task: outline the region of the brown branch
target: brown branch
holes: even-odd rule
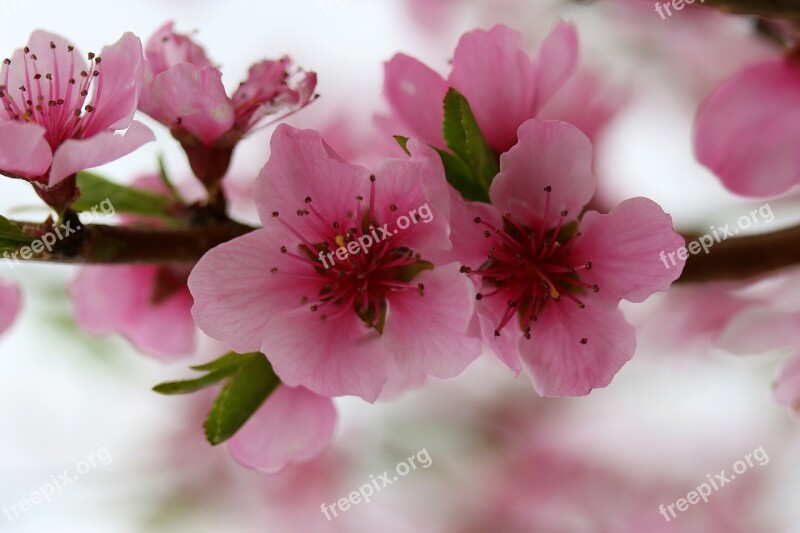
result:
[[[690,255],[687,261],[683,273],[677,282],[704,282],[730,280],[739,280],[769,273],[792,266],[800,266],[800,225],[771,233],[729,239],[716,244],[711,248],[708,254],[701,252],[696,255]]]
[[[214,225],[179,228],[152,228],[98,225],[86,225],[79,231],[57,242],[51,253],[46,251],[34,255],[31,260],[48,262],[94,264],[194,264],[209,250],[223,243],[250,232],[255,228],[229,220]],[[27,234],[37,237],[53,231],[47,224],[35,225],[21,223]]]
[[[758,15],[768,17],[791,19],[795,19],[800,18],[800,0],[705,0],[705,4],[714,6],[723,10],[737,13]]]

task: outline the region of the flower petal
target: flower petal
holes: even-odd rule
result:
[[[200,67],[187,63],[181,63],[154,77],[152,92],[158,108],[165,115],[152,117],[172,127],[179,127],[186,130],[206,145],[210,145],[233,126],[235,118],[234,108],[225,91],[220,70],[214,67]]]
[[[144,79],[144,62],[141,42],[133,33],[127,32],[113,45],[104,47],[100,56],[101,60],[98,80],[102,87],[93,99],[94,110],[83,135],[84,138],[106,130],[118,130],[126,128],[130,125],[137,107],[139,95]]]
[[[157,266],[130,266],[85,267],[81,270],[71,287],[75,308],[75,319],[83,329],[95,334],[117,332],[125,336],[141,351],[165,360],[173,360],[177,356],[191,355],[195,347],[197,332],[191,314],[192,299],[186,288],[177,290],[165,300],[156,304],[152,300],[159,271]]]
[[[440,75],[419,61],[404,54],[397,54],[384,65],[384,93],[395,115],[401,119],[405,126],[411,129],[413,136],[421,138],[426,142],[441,148],[447,147],[442,134],[443,112],[443,101],[449,85]]]
[[[791,62],[771,61],[747,68],[722,84],[705,100],[696,118],[695,150],[699,161],[713,171],[728,189],[740,195],[762,197],[779,195],[800,182],[800,70],[800,66]]]
[[[800,313],[786,313],[760,305],[746,308],[728,321],[716,340],[718,346],[732,353],[740,355],[747,355],[755,353],[764,353],[771,350],[800,345]]]
[[[622,202],[608,214],[602,214],[592,211],[585,214],[580,225],[581,234],[568,257],[573,266],[592,262],[592,269],[581,275],[582,281],[598,285],[600,289],[596,296],[614,304],[623,298],[633,302],[642,302],[655,291],[665,291],[681,274],[685,262],[673,253],[684,246],[685,240],[674,231],[671,218],[654,202],[645,198],[634,198]],[[676,257],[675,266],[667,257],[670,252]]]
[[[20,292],[16,286],[0,281],[0,333],[6,331],[13,323],[16,317],[20,307]]]
[[[490,190],[491,202],[502,212],[509,211],[521,222],[531,227],[537,227],[541,219],[546,217],[547,227],[551,228],[555,226],[563,209],[568,211],[568,220],[574,220],[593,196],[595,183],[592,167],[592,147],[588,138],[574,126],[563,122],[532,119],[527,121],[519,128],[519,142],[500,158],[500,172],[493,181]],[[545,187],[551,187],[549,207]]]
[[[292,216],[297,210],[305,207],[305,199],[310,197],[316,209],[331,223],[335,221],[344,222],[340,218],[349,211],[353,211],[357,204],[356,196],[368,194],[370,172],[365,168],[344,162],[324,141],[318,132],[311,130],[301,130],[281,123],[271,138],[271,156],[256,180],[254,187],[254,197],[261,220],[266,225],[273,222],[272,213],[277,211],[284,217]]]
[[[49,145],[45,139],[45,129],[37,124],[29,123],[0,121],[0,172],[11,174],[31,179],[45,175],[52,162],[52,153]]]
[[[71,175],[80,171],[96,167],[118,159],[134,151],[143,145],[155,140],[155,135],[148,127],[137,121],[133,121],[124,135],[117,135],[110,131],[105,131],[84,139],[70,139],[63,142],[55,152],[49,176],[49,186],[53,187]]]
[[[242,353],[261,350],[266,325],[275,313],[287,311],[300,306],[301,297],[319,293],[323,278],[319,281],[289,275],[298,271],[296,261],[280,252],[280,247],[287,242],[283,228],[273,227],[258,230],[223,244],[211,250],[200,260],[191,273],[188,284],[194,300],[192,312],[198,327],[210,336],[228,345],[235,350]]]
[[[475,30],[462,35],[453,57],[453,69],[448,79],[449,85],[460,91],[467,99],[489,145],[499,153],[506,152],[516,141],[517,129],[524,121],[532,116],[532,102],[534,94],[535,70],[531,60],[521,46],[521,34],[503,25],[497,25],[489,30]]]
[[[234,459],[244,466],[266,474],[277,473],[293,463],[311,460],[320,454],[328,445],[333,435],[336,423],[336,412],[332,401],[328,398],[317,395],[301,387],[296,388],[280,385],[250,419],[228,442],[227,446]]]
[[[542,44],[535,62],[536,76],[536,100],[533,107],[534,113],[538,113],[568,81],[576,71],[578,63],[578,39],[575,25],[558,20],[555,24],[549,35]]]
[[[773,392],[776,400],[782,404],[790,407],[800,414],[800,355],[796,354],[784,366],[779,373],[774,384],[774,388]]]
[[[306,308],[278,314],[269,322],[260,351],[265,353],[282,382],[290,386],[303,386],[321,395],[330,396],[357,395],[369,402],[375,402],[387,379],[387,361],[392,355],[385,348],[375,328],[368,328],[352,309],[334,307],[332,312],[339,312],[339,316],[322,320],[323,311],[312,312]]]
[[[156,31],[147,41],[144,51],[148,66],[153,74],[157,75],[180,63],[189,63],[201,68],[213,66],[212,62],[207,56],[203,48],[195,43],[188,36],[174,32],[174,22],[170,21]]]
[[[519,342],[524,366],[531,376],[535,388],[541,396],[584,396],[593,389],[607,386],[619,370],[634,354],[636,346],[635,329],[625,321],[621,310],[589,305],[583,309],[573,305],[563,305],[564,302],[548,302],[548,308],[544,310],[532,330],[532,339]]]
[[[480,338],[468,336],[468,330],[474,313],[475,291],[470,281],[459,272],[459,265],[454,263],[421,273],[411,283],[424,283],[423,296],[416,291],[399,291],[388,296],[389,307],[384,332],[384,338],[401,371],[408,375],[424,374],[443,379],[456,377],[481,354]]]

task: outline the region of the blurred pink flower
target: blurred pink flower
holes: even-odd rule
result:
[[[71,291],[74,300],[76,321],[86,331],[96,334],[115,332],[122,334],[139,350],[160,359],[168,360],[191,355],[195,349],[197,333],[191,314],[192,298],[186,285],[191,268],[176,266],[136,265],[116,265],[112,266],[84,266],[72,284]],[[167,187],[158,176],[144,176],[134,181],[134,187],[150,190],[160,193],[168,193]],[[156,227],[162,224],[162,220],[129,216],[123,217],[127,223],[146,225]],[[195,182],[188,181],[189,187]]]
[[[778,350],[792,350],[796,352],[787,360],[775,379],[774,394],[778,402],[791,408],[800,415],[800,353],[796,353],[800,346],[800,284],[800,271],[797,270],[760,280],[735,295],[739,302],[739,308],[721,329],[716,340],[719,346],[732,353],[742,355],[758,354]]]
[[[317,74],[294,69],[288,56],[277,60],[262,60],[250,68],[248,77],[235,92],[232,98],[228,96],[222,83],[222,73],[207,57],[203,48],[196,44],[187,36],[174,32],[171,21],[157,31],[146,43],[146,82],[139,105],[140,110],[169,127],[177,138],[187,144],[192,138],[207,146],[223,141],[222,137],[229,133],[232,138],[224,140],[225,144],[233,144],[266,117],[276,115],[275,121],[280,120],[309,104],[313,100]]]
[[[178,356],[188,356],[193,352],[196,340],[196,330],[191,315],[192,299],[186,285],[189,268],[134,265],[119,266],[91,266],[82,268],[70,288],[74,300],[76,321],[84,329],[93,334],[116,332],[126,336],[140,351],[164,360],[171,360]]]
[[[442,103],[449,86],[465,95],[489,145],[498,153],[506,152],[516,141],[517,128],[526,120],[539,115],[548,103],[562,88],[574,73],[578,63],[578,40],[574,26],[559,21],[542,44],[537,57],[531,59],[521,46],[521,35],[505,26],[497,25],[489,30],[474,30],[462,36],[453,56],[453,69],[447,80],[419,61],[404,54],[397,54],[386,64],[384,90],[394,115],[412,135],[438,147],[444,147],[445,143],[442,135],[443,109]]]
[[[342,161],[316,132],[280,125],[271,139],[271,157],[255,182],[255,199],[264,228],[215,248],[198,263],[188,281],[195,302],[193,314],[200,329],[240,352],[261,351],[267,355],[280,379],[289,386],[302,386],[325,396],[354,394],[373,402],[384,388],[392,358],[405,376],[424,374],[442,378],[456,377],[480,353],[479,339],[465,335],[474,307],[468,282],[459,277],[456,264],[432,267],[426,257],[450,246],[448,188],[437,154],[419,143],[411,141],[412,158],[385,160],[372,179],[367,169]],[[326,266],[319,257],[380,229],[388,228],[373,245]],[[390,228],[400,216],[428,207],[431,218],[392,233]]]
[[[19,310],[20,304],[20,294],[17,287],[6,282],[0,281],[0,333],[2,333],[10,327],[14,321]]]
[[[672,228],[671,218],[655,203],[642,197],[624,201],[607,215],[592,211],[580,215],[594,193],[591,144],[586,136],[568,123],[533,119],[521,125],[518,144],[500,157],[500,170],[489,191],[492,205],[454,200],[452,207],[453,244],[456,256],[479,287],[478,315],[483,335],[492,350],[516,373],[524,366],[532,377],[536,390],[543,395],[586,395],[594,388],[608,385],[618,370],[632,357],[636,346],[634,328],[627,323],[618,307],[621,298],[640,303],[656,290],[666,290],[682,271],[682,263],[668,270],[659,259],[660,252],[678,249],[685,242]]]
[[[336,413],[333,403],[330,398],[320,396],[302,387],[294,388],[282,384],[270,395],[268,399],[228,443],[229,452],[242,465],[266,474],[274,474],[284,469],[291,464],[305,462],[315,458],[327,447],[332,438],[335,427]]]
[[[133,34],[127,33],[115,44],[104,48],[100,56],[89,54],[88,66],[79,51],[59,36],[41,31],[32,33],[28,46],[15,52],[11,59],[6,59],[0,73],[0,96],[4,109],[0,114],[0,172],[12,177],[25,179],[35,183],[42,189],[53,188],[79,171],[101,165],[122,157],[156,138],[148,128],[132,119],[136,108],[143,77],[143,61],[141,43]],[[115,135],[115,131],[128,128],[123,136]]]
[[[715,173],[729,190],[741,195],[762,197],[782,194],[800,182],[800,75],[800,63],[796,60],[770,60],[747,68],[723,83],[708,96],[697,114],[695,148],[699,161]]]

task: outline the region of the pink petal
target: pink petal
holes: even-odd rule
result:
[[[316,131],[297,129],[282,123],[272,135],[270,159],[261,171],[254,185],[254,198],[263,224],[272,223],[278,225],[271,215],[276,211],[291,221],[296,211],[305,207],[305,199],[310,197],[316,209],[329,221],[341,221],[342,216],[356,207],[356,195],[368,193],[370,172],[362,167],[346,163],[327,145]]]
[[[489,247],[484,236],[485,226],[474,223],[476,217],[489,223],[496,227],[502,227],[503,223],[502,216],[495,207],[485,203],[465,201],[457,192],[452,191],[450,206],[451,216],[450,220],[451,228],[450,238],[453,245],[452,251],[434,255],[431,259],[437,263],[446,263],[456,260],[463,265],[476,267],[487,261],[488,257]]]
[[[522,332],[518,320],[513,319],[504,327],[499,336],[494,334],[508,309],[507,302],[494,298],[489,298],[481,301],[477,307],[478,311],[477,315],[482,336],[488,348],[517,376],[522,371],[522,364],[520,356],[520,342],[530,342],[523,338]]]
[[[652,201],[645,198],[633,198],[621,203],[608,214],[602,214],[592,211],[586,213],[580,224],[581,235],[576,242],[569,257],[570,264],[581,265],[591,261],[592,269],[580,277],[583,281],[598,285],[600,289],[597,296],[612,302],[617,302],[622,298],[635,302],[642,302],[655,291],[665,291],[680,275],[686,262],[673,253],[677,264],[673,266],[667,255],[684,246],[684,239],[674,231],[671,217]]]
[[[226,93],[221,79],[222,75],[221,71],[214,67],[199,67],[186,63],[180,63],[155,77],[152,90],[153,96],[164,116],[154,116],[155,119],[173,126],[179,122],[181,127],[196,137],[206,145],[210,145],[233,126],[235,115],[232,103]]]
[[[109,129],[114,130],[125,129],[130,125],[137,107],[138,99],[144,79],[144,61],[141,43],[138,37],[128,31],[113,45],[104,47],[100,56],[102,60],[99,68],[98,87],[102,87],[93,100],[93,115],[83,135],[84,138]]]
[[[704,102],[696,118],[695,150],[699,161],[712,170],[729,190],[741,195],[762,197],[779,195],[800,182],[800,70],[800,66],[791,62],[771,61],[750,67],[720,85]]]
[[[369,327],[350,309],[333,308],[340,315],[321,320],[322,311],[313,312],[306,308],[278,314],[268,323],[261,351],[266,354],[281,381],[290,386],[303,386],[323,396],[357,395],[369,402],[375,402],[387,379],[387,360],[393,355],[387,351],[376,330]]]
[[[270,227],[255,231],[214,248],[201,259],[191,273],[188,284],[195,301],[192,312],[198,327],[210,336],[228,345],[233,349],[243,353],[261,350],[266,323],[277,313],[300,307],[303,296],[319,293],[324,278],[307,280],[290,274],[298,272],[298,263],[290,257],[280,253],[280,247],[287,243],[285,229],[278,227]],[[277,272],[272,273],[272,268],[278,268]]]
[[[155,76],[180,63],[189,63],[201,68],[213,66],[211,60],[207,57],[204,49],[192,41],[188,36],[174,32],[174,23],[170,21],[156,31],[148,40],[145,47],[145,55],[148,66]]]
[[[164,301],[154,305],[151,299],[155,289],[158,267],[144,266],[83,267],[71,287],[75,308],[76,322],[85,330],[94,334],[116,332],[125,336],[141,351],[167,361],[191,354],[195,347],[197,332],[190,312],[192,304],[191,296],[186,289],[176,291]]]
[[[16,286],[0,281],[0,333],[6,331],[13,323],[16,317],[20,307],[20,293]]]
[[[619,310],[590,305],[583,309],[573,305],[561,305],[565,302],[548,302],[548,307],[542,313],[532,329],[532,339],[519,341],[524,366],[531,376],[535,388],[541,396],[584,396],[593,389],[607,386],[619,370],[634,354],[636,346],[635,329],[627,323]],[[588,339],[585,344],[580,343],[582,339]]]
[[[777,349],[800,345],[800,313],[787,313],[760,306],[746,308],[728,321],[716,340],[718,346],[732,353],[742,355],[761,353]]]
[[[398,230],[393,239],[394,246],[406,246],[421,253],[429,249],[446,250],[452,247],[448,235],[450,228],[450,201],[451,189],[446,180],[440,157],[432,148],[412,139],[407,146],[412,155],[394,159],[385,159],[376,171],[375,196],[375,214],[378,221],[388,224],[388,230]],[[409,226],[405,229],[399,227],[406,224],[400,217],[407,217]]]
[[[70,139],[63,142],[55,152],[49,176],[49,186],[53,187],[71,175],[80,171],[96,167],[116,160],[134,151],[143,145],[155,140],[155,135],[148,127],[137,121],[133,121],[124,135],[118,135],[110,131],[105,131],[84,139]]]
[[[443,113],[443,101],[449,85],[439,74],[415,59],[403,54],[396,54],[384,67],[385,76],[384,93],[396,116],[400,117],[403,123],[412,130],[414,136],[422,139],[428,143],[442,148],[446,146],[442,133]]]
[[[545,120],[560,120],[571,124],[579,128],[594,144],[601,132],[623,105],[629,97],[629,93],[619,87],[611,86],[604,83],[600,76],[593,72],[587,71],[580,71],[569,80],[554,96],[538,114],[538,118]]]
[[[52,153],[49,145],[44,137],[46,130],[37,124],[20,122],[6,122],[0,120],[0,171],[31,179],[45,175],[52,162]]]
[[[425,288],[422,296],[416,291],[401,291],[388,296],[389,307],[384,333],[384,337],[389,350],[393,352],[399,368],[406,375],[424,374],[443,379],[456,377],[474,360],[481,354],[481,343],[479,338],[466,335],[474,312],[475,292],[471,282],[459,272],[459,266],[453,263],[447,266],[438,267],[431,271],[426,271],[415,277],[412,283],[423,283]]]
[[[776,379],[773,392],[776,400],[782,404],[790,407],[800,413],[800,355],[794,355],[782,369]]]
[[[578,40],[576,28],[573,24],[557,21],[547,38],[542,44],[535,62],[537,92],[533,110],[537,112],[544,107],[547,103],[565,84],[576,71],[578,63]]]
[[[448,79],[448,83],[465,95],[488,143],[498,153],[506,152],[516,141],[517,129],[527,119],[533,116],[532,109],[535,76],[534,65],[521,46],[521,35],[505,26],[497,25],[488,31],[474,30],[462,36],[454,54],[452,72]]]
[[[319,455],[328,445],[333,435],[336,423],[336,412],[332,401],[328,398],[317,395],[303,388],[292,388],[281,384],[259,409],[228,443],[228,449],[235,460],[244,466],[266,474],[277,473],[293,463],[309,461]]]
[[[568,210],[567,220],[573,220],[593,196],[595,184],[592,168],[592,147],[588,138],[574,126],[563,122],[530,119],[519,128],[519,142],[500,158],[500,172],[493,181],[489,192],[493,203],[501,212],[510,211],[517,220],[531,227],[538,227],[540,220],[546,216],[547,228],[553,228],[559,219],[562,210]],[[550,204],[545,215],[547,194],[545,187],[551,187]]]

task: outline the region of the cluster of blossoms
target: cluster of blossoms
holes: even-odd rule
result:
[[[620,103],[617,99],[600,106],[591,96],[604,90],[594,77],[579,69],[577,32],[572,25],[558,22],[533,58],[522,47],[520,34],[504,26],[470,32],[460,39],[447,80],[412,57],[398,54],[385,65],[385,93],[391,112],[379,122],[406,137],[399,152],[371,169],[344,161],[317,131],[280,124],[272,135],[268,160],[253,183],[253,199],[261,224],[210,247],[199,261],[85,267],[72,286],[78,323],[93,333],[120,332],[141,350],[164,360],[195,353],[198,328],[233,353],[196,368],[211,372],[201,380],[164,384],[183,393],[228,380],[218,402],[242,392],[236,383],[265,376],[250,389],[262,391],[244,418],[233,423],[214,408],[205,427],[214,444],[226,439],[237,461],[268,473],[319,454],[333,435],[336,417],[332,398],[353,395],[370,402],[391,398],[429,378],[454,379],[485,351],[491,352],[517,376],[524,368],[539,395],[580,396],[607,385],[636,351],[636,334],[619,309],[620,301],[641,302],[679,279],[684,264],[665,270],[658,253],[684,246],[668,215],[650,199],[632,198],[603,213],[588,207],[596,193],[592,141]],[[132,119],[137,109],[164,125],[181,145],[207,200],[188,204],[165,176],[139,179],[131,189],[165,200],[165,219],[129,213],[120,222],[156,238],[175,228],[201,232],[233,223],[227,216],[226,174],[237,143],[258,126],[280,121],[315,100],[316,74],[294,67],[288,58],[258,61],[231,97],[226,93],[221,74],[200,46],[167,23],[143,46],[131,33],[87,60],[61,37],[39,31],[2,66],[0,94],[6,112],[0,116],[0,174],[28,180],[61,218],[73,217],[80,172],[121,157],[155,138],[147,127]],[[756,66],[724,85],[707,101],[698,118],[698,156],[736,192],[777,194],[800,181],[796,114],[772,118],[800,96],[800,72],[791,60]],[[478,145],[495,166],[487,180],[478,182],[482,202],[466,196],[442,158],[468,157]],[[467,139],[464,157],[448,129],[448,97],[463,94],[459,135]],[[16,289],[0,284],[0,332],[9,324],[20,302]],[[760,90],[781,96],[756,115],[746,113],[741,103]],[[351,251],[331,266],[323,258],[339,248]],[[768,118],[775,130],[763,136],[752,127]],[[424,206],[430,216],[422,224],[413,214]],[[797,364],[792,364],[787,379],[797,382]]]

